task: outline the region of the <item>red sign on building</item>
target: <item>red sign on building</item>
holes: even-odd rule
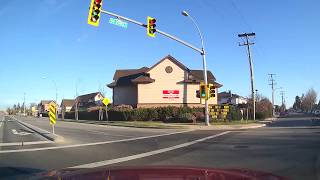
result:
[[[163,98],[168,99],[178,99],[179,97],[179,90],[163,90]]]

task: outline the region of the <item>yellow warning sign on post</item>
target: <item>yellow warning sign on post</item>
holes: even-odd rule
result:
[[[57,112],[56,104],[53,102],[52,101],[49,105],[49,115],[50,123],[51,125],[56,124],[56,110]]]
[[[111,101],[107,98],[104,98],[102,101],[105,106],[107,106],[110,102]]]

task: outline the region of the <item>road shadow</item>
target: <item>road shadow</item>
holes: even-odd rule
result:
[[[301,117],[291,116],[293,117],[280,118],[277,120],[271,123],[269,123],[265,126],[270,127],[309,127],[320,126],[320,119],[316,119],[315,117]]]
[[[42,172],[44,172],[46,171],[42,169],[38,169],[23,167],[0,167],[0,179],[26,179],[30,177],[34,174]]]

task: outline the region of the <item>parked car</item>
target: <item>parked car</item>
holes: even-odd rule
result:
[[[320,110],[315,110],[313,114],[316,115],[320,115]]]

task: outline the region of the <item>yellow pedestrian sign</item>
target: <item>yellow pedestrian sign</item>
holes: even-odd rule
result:
[[[56,110],[57,112],[56,104],[53,102],[52,101],[49,105],[49,114],[50,124],[52,125],[56,124]]]
[[[102,101],[105,106],[107,106],[110,102],[111,101],[107,98],[104,98],[103,101]]]

